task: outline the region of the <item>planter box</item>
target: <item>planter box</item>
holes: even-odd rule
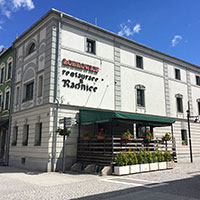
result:
[[[149,163],[150,171],[153,171],[158,170],[158,163]]]
[[[115,166],[114,169],[114,173],[117,175],[125,175],[129,174],[129,166]]]
[[[159,169],[160,170],[168,168],[167,167],[167,166],[166,162],[160,162],[158,163]]]
[[[149,171],[149,163],[145,163],[147,164],[141,164],[140,166],[140,170],[141,172],[145,172]]]
[[[129,168],[129,172],[130,174],[139,173],[140,171],[140,165],[138,164],[136,165],[130,165]]]
[[[167,169],[173,169],[174,167],[174,163],[175,162],[171,161],[166,163],[167,167]]]

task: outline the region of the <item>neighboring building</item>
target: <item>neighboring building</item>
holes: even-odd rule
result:
[[[200,115],[200,71],[199,67],[157,51],[127,39],[58,11],[52,9],[17,39],[13,44],[16,51],[14,86],[14,101],[12,115],[10,159],[10,165],[41,170],[44,171],[59,170],[62,156],[62,136],[57,136],[56,131],[59,124],[58,118],[71,117],[78,120],[80,110],[90,108],[97,111],[104,110],[142,114],[141,121],[135,119],[134,123],[127,125],[130,130],[134,133],[134,137],[142,137],[143,131],[147,124],[152,130],[155,124],[149,122],[145,124],[143,118],[150,115],[153,120],[162,118],[164,123],[175,118],[174,133],[176,140],[178,160],[183,158],[189,160],[189,145],[182,146],[182,140],[188,140],[186,113],[188,100],[190,102],[192,115]],[[77,139],[86,130],[95,134],[102,125],[110,133],[109,124],[105,123],[100,125],[96,124],[85,126],[73,125],[73,132],[66,142],[66,167],[70,167],[77,160]],[[200,125],[191,121],[192,140],[194,157],[200,157],[200,137],[199,133]],[[171,131],[171,126],[166,127],[154,128],[155,137],[162,137],[166,131]],[[123,124],[121,130],[122,132],[127,126]],[[116,132],[120,133],[120,128],[115,128]]]
[[[5,164],[6,158],[6,152],[8,149],[7,145],[8,139],[9,119],[10,104],[11,88],[12,69],[13,67],[13,50],[11,46],[9,49],[3,49],[1,53],[0,54],[0,164]]]

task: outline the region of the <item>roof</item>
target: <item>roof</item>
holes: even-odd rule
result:
[[[109,34],[109,35],[124,41],[128,42],[128,43],[136,45],[152,52],[156,53],[165,57],[170,58],[183,63],[199,69],[200,71],[200,67],[191,63],[188,62],[172,56],[161,52],[151,48],[139,43],[132,40],[119,35],[117,35],[117,34],[89,23],[83,20],[77,18],[65,13],[60,11],[53,8],[52,8],[43,16],[28,29],[13,42],[14,45],[17,42],[23,37],[30,32],[38,25],[52,14],[62,15],[62,16],[78,23],[80,23],[87,26],[97,30],[104,33]]]

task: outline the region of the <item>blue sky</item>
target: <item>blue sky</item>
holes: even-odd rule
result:
[[[200,0],[119,0],[0,0],[0,48],[4,47],[8,48],[12,43],[16,37],[20,35],[50,9],[54,8],[86,21],[94,24],[95,17],[97,17],[98,26],[128,38],[162,52],[200,66]]]

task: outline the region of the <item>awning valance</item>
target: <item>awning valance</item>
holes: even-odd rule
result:
[[[157,124],[170,125],[176,121],[175,119],[171,118],[155,116],[150,115],[138,114],[121,112],[103,111],[99,110],[81,109],[80,112],[80,124],[84,125],[89,124],[107,122],[111,122],[113,118],[118,119],[130,120],[136,122],[140,122],[138,121],[145,122],[153,123]]]

